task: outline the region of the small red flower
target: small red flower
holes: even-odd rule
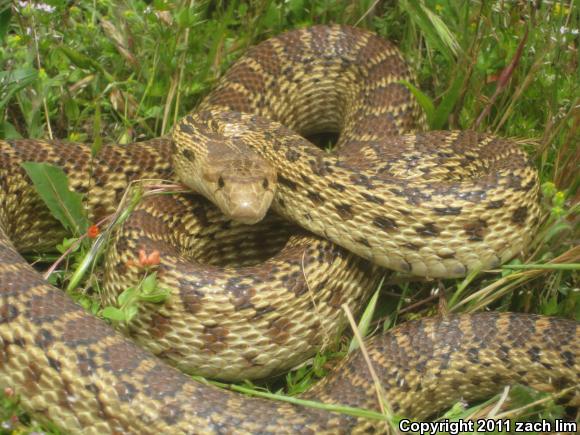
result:
[[[92,239],[96,238],[100,233],[100,230],[98,226],[96,225],[92,225],[88,228],[87,233],[88,237]]]
[[[141,249],[139,252],[139,265],[142,267],[148,267],[155,266],[159,265],[160,261],[160,252],[157,250],[152,251],[151,253],[147,254],[145,250]]]
[[[14,396],[14,390],[10,387],[6,387],[4,390],[4,394],[6,397],[10,397]]]

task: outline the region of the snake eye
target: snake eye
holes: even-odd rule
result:
[[[223,188],[225,185],[225,184],[224,180],[222,176],[220,176],[218,180],[218,186],[219,188]]]
[[[262,184],[262,185],[264,189],[267,189],[269,185],[269,183],[267,179],[265,177]]]

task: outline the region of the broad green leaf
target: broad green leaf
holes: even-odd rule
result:
[[[125,322],[127,323],[129,322],[137,315],[138,311],[138,307],[135,305],[131,305],[126,307],[123,311],[125,316]]]
[[[156,288],[155,290],[149,293],[139,295],[139,299],[144,302],[157,303],[161,303],[165,301],[169,297],[170,291],[164,288]]]
[[[428,120],[429,125],[431,125],[431,121],[434,115],[435,111],[433,102],[429,96],[424,93],[412,84],[406,80],[403,80],[399,82],[407,87],[415,97],[422,108],[425,112]]]
[[[7,121],[2,122],[1,120],[0,123],[0,136],[4,139],[18,139],[22,138],[21,134],[17,131],[13,124]]]
[[[126,318],[125,313],[121,310],[115,307],[110,306],[105,308],[104,308],[101,313],[102,317],[111,320],[118,322],[123,322]]]
[[[157,284],[156,277],[156,272],[154,272],[150,274],[142,281],[142,289],[145,294],[153,292],[156,288]]]
[[[38,77],[38,71],[33,68],[29,68],[25,67],[8,71],[0,71],[0,84],[2,84],[2,93],[3,97],[0,101],[0,109],[4,108],[15,93],[33,83]]]
[[[136,291],[136,287],[130,287],[123,291],[118,297],[117,301],[120,306],[127,304],[129,300],[133,297]]]
[[[69,189],[67,177],[63,170],[57,167],[46,163],[29,162],[25,162],[21,164],[32,181],[39,195],[56,219],[60,221],[64,228],[72,232],[76,237],[86,233],[89,224],[82,203],[82,195]]]

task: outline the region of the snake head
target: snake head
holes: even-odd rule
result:
[[[245,224],[253,224],[262,220],[271,205],[276,189],[276,171],[258,155],[214,161],[205,167],[202,174],[203,181],[208,187],[209,193],[208,198],[218,206],[227,217]]]
[[[243,123],[232,122],[227,116],[222,123],[219,113],[216,118],[209,118],[210,112],[201,112],[201,114],[189,116],[173,130],[174,148],[173,161],[176,174],[183,183],[215,204],[228,218],[246,224],[253,224],[262,220],[269,208],[276,192],[277,180],[276,169],[266,160],[255,152],[245,141],[244,136],[248,129]],[[234,113],[234,118],[237,119],[242,115]],[[227,112],[224,116],[233,114]],[[207,119],[202,116],[207,115]]]

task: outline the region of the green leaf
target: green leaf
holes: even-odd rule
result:
[[[438,107],[435,110],[432,118],[429,123],[431,129],[436,130],[442,129],[446,124],[449,116],[456,104],[464,82],[464,74],[458,71],[458,73],[453,82],[447,91]]]
[[[0,136],[4,139],[18,139],[22,138],[22,136],[16,129],[12,123],[5,121],[4,122],[0,121]]]
[[[117,322],[124,322],[126,318],[125,313],[121,310],[115,307],[110,306],[105,308],[104,308],[101,313],[102,317]]]
[[[460,418],[464,415],[465,407],[461,402],[457,402],[459,403],[455,403],[444,415],[444,418],[451,420],[456,420]]]
[[[120,306],[126,305],[130,299],[134,296],[136,292],[136,288],[134,287],[130,287],[123,291],[118,297],[117,301]]]
[[[161,303],[165,301],[169,297],[170,291],[164,288],[156,288],[155,290],[150,292],[151,293],[146,293],[139,295],[139,300],[144,302],[157,303]]]
[[[28,86],[38,78],[38,71],[33,68],[21,68],[9,71],[0,71],[0,83],[2,83],[2,93],[3,97],[0,101],[0,109],[4,108],[8,103],[14,94],[20,90]]]
[[[137,315],[138,311],[138,307],[135,305],[130,305],[123,310],[125,318],[124,322],[128,323],[129,322]]]
[[[290,0],[288,3],[288,7],[290,11],[296,15],[300,15],[304,10],[306,6],[304,4],[304,0]]]
[[[83,69],[90,70],[94,72],[99,72],[110,82],[114,81],[114,77],[109,74],[103,67],[101,64],[92,58],[69,47],[64,46],[59,47],[60,51],[66,55],[73,64]]]
[[[32,181],[39,195],[51,212],[55,218],[59,220],[64,227],[78,237],[86,232],[89,225],[82,203],[82,195],[69,189],[67,177],[63,170],[57,167],[46,163],[28,162],[23,162],[22,166],[25,170]]]
[[[79,239],[75,237],[73,238],[64,238],[62,242],[62,243],[56,245],[57,250],[61,253],[64,253]],[[71,252],[73,252],[77,251],[79,249],[80,245],[76,247],[76,249]]]
[[[412,84],[405,80],[401,80],[400,83],[407,87],[415,97],[420,105],[422,107],[426,114],[430,126],[435,112],[434,104],[430,97],[424,93]]]
[[[73,64],[83,69],[95,70],[99,72],[102,70],[102,66],[98,65],[93,59],[71,48],[63,45],[60,49],[69,59]]]
[[[47,281],[51,284],[58,287],[59,280],[62,278],[62,273],[57,272],[55,271],[48,276]]]
[[[12,10],[9,4],[7,7],[2,6],[1,8],[0,6],[0,41],[3,41],[6,34],[8,30],[10,20],[12,16],[11,12]]]
[[[63,105],[66,116],[69,122],[78,121],[80,114],[79,106],[75,98],[72,98],[68,96],[64,96],[62,102],[63,100]]]
[[[554,296],[549,298],[549,299],[546,303],[542,304],[541,311],[543,314],[548,315],[548,316],[557,314],[558,312],[559,305],[558,304],[558,299],[557,295]]]
[[[143,293],[147,294],[152,292],[156,289],[157,285],[156,276],[156,272],[154,272],[150,274],[142,281],[141,287],[143,291]]]

